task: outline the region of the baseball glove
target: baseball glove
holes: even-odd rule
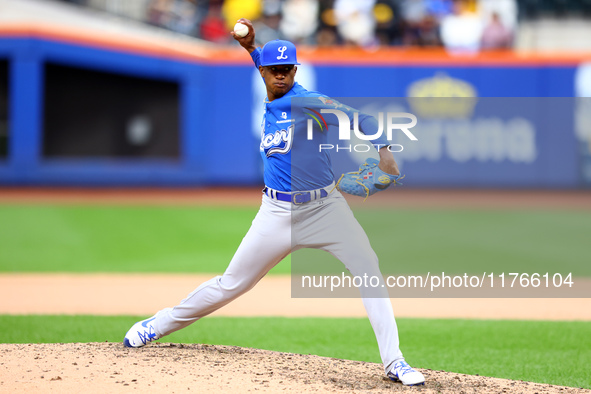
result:
[[[403,178],[403,175],[394,175],[388,174],[381,170],[378,166],[379,161],[373,158],[369,158],[360,166],[359,171],[344,173],[336,184],[337,189],[342,192],[366,198],[374,194],[387,188],[392,184],[398,184],[403,185],[398,181]]]

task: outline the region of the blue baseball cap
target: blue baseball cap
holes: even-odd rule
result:
[[[296,48],[294,44],[285,40],[274,40],[265,44],[262,49],[260,65],[262,66],[283,65],[298,65],[296,53]]]

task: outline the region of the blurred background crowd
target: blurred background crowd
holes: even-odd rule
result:
[[[135,19],[156,26],[219,44],[229,44],[233,41],[228,33],[238,18],[244,17],[254,21],[259,45],[276,38],[287,39],[300,44],[319,46],[398,46],[445,47],[449,49],[474,50],[513,48],[517,26],[521,21],[545,17],[567,18],[572,15],[583,19],[591,17],[591,0],[61,0]]]
[[[258,46],[278,37],[297,42],[308,65],[297,74],[300,82],[311,89],[329,92],[332,96],[409,97],[571,98],[591,96],[591,0],[0,0],[0,183],[17,184],[128,185],[170,185],[259,184],[261,172],[259,154],[248,149],[234,149],[231,160],[215,160],[224,155],[228,145],[212,144],[210,130],[227,137],[233,146],[259,146],[261,106],[265,93],[260,77],[229,33],[240,16],[256,23]],[[492,119],[486,111],[460,127],[434,127],[417,150],[407,149],[401,161],[413,162],[415,185],[444,187],[475,185],[482,187],[591,187],[591,125],[589,100],[540,102],[533,100],[528,108],[514,102]],[[450,101],[441,107],[427,108],[429,116],[467,114],[463,101]],[[227,92],[240,87],[241,105],[229,105]],[[500,55],[488,49],[509,49]],[[560,180],[547,185],[548,176]],[[437,174],[446,174],[444,185]]]

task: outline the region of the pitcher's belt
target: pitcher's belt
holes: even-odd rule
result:
[[[300,205],[308,202],[322,198],[327,197],[330,191],[334,186],[334,181],[332,184],[324,188],[309,191],[287,192],[282,192],[266,187],[263,189],[263,193],[267,195],[270,198],[286,202],[290,202],[296,205]]]

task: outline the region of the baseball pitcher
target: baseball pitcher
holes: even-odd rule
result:
[[[365,197],[384,189],[400,180],[400,173],[392,153],[387,149],[388,139],[379,138],[371,142],[378,147],[380,160],[367,160],[358,171],[345,174],[338,180],[333,175],[329,154],[318,150],[318,145],[312,145],[307,137],[305,125],[295,124],[306,120],[291,113],[293,100],[301,100],[309,111],[336,107],[345,112],[353,110],[317,92],[310,92],[294,81],[298,64],[295,46],[291,42],[280,40],[268,42],[262,49],[255,47],[255,31],[248,19],[238,20],[248,27],[248,33],[230,33],[250,55],[262,78],[267,90],[261,135],[260,152],[264,165],[264,187],[260,209],[223,275],[215,277],[199,286],[176,306],[159,311],[153,317],[135,323],[124,337],[124,346],[141,347],[187,326],[219,309],[255,286],[268,271],[293,251],[309,247],[322,249],[337,257],[354,276],[361,276],[365,274],[382,278],[377,257],[364,231],[353,215],[341,191]],[[405,385],[420,385],[425,383],[424,376],[406,363],[400,350],[397,326],[387,293],[373,294],[371,289],[360,288],[362,300],[376,337],[386,376]],[[358,124],[361,132],[367,135],[376,135],[378,124],[373,117],[359,114]],[[336,116],[325,116],[324,121],[338,125]],[[306,160],[291,161],[294,150]],[[318,139],[326,138],[326,133],[318,133]]]

